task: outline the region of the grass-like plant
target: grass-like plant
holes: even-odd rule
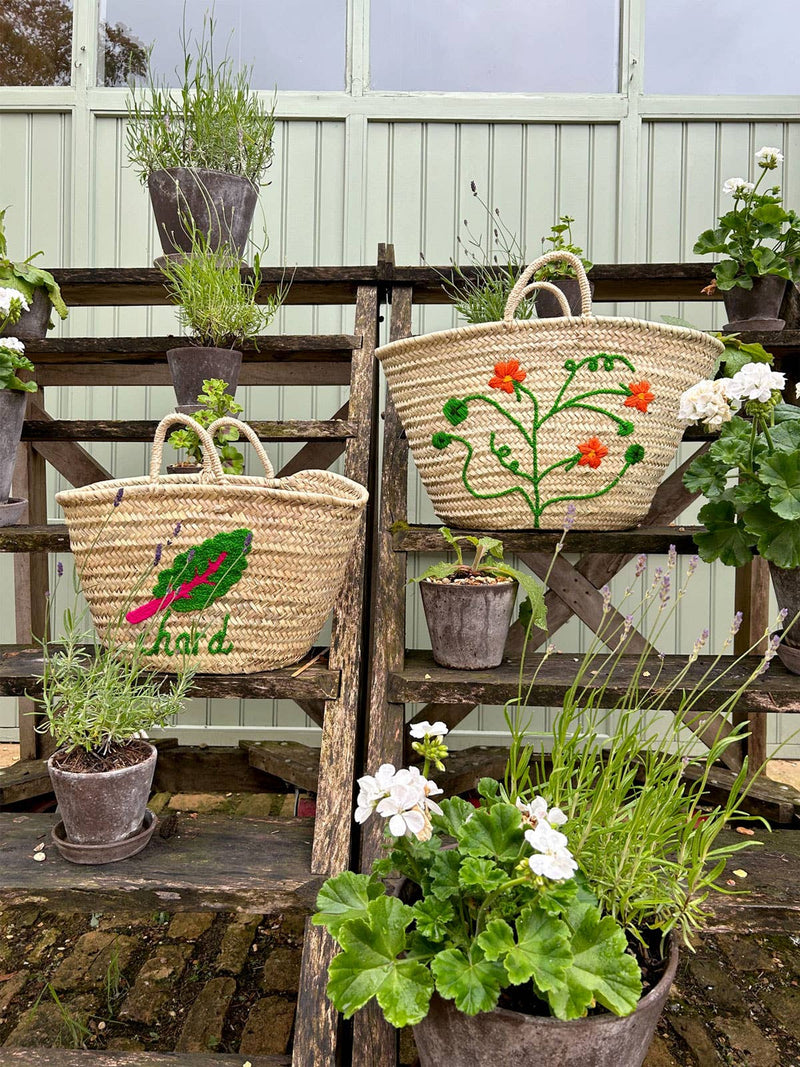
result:
[[[227,51],[219,61],[215,54],[215,22],[212,15],[205,15],[201,36],[195,42],[184,26],[180,35],[183,57],[180,87],[174,91],[154,74],[150,62],[144,88],[131,84],[126,132],[129,159],[143,183],[153,171],[176,167],[207,168],[245,177],[257,186],[272,160],[275,125],[274,102],[268,107],[251,87],[252,68],[246,65],[237,70]]]

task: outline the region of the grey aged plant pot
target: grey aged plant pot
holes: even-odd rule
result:
[[[781,569],[770,563],[770,574],[779,608],[787,610],[787,624],[791,622],[800,610],[800,569]],[[800,621],[799,619],[785,635],[777,650],[778,656],[789,671],[794,674],[800,674]]]
[[[749,291],[737,286],[722,293],[726,312],[730,320],[723,328],[723,332],[758,331],[782,331],[785,326],[785,320],[778,318],[788,281],[776,275],[764,275],[753,279],[753,288]]]
[[[23,312],[16,324],[7,324],[0,332],[1,336],[14,336],[24,341],[45,338],[49,324],[52,308],[52,304],[46,289],[40,287],[35,290],[29,311]]]
[[[0,504],[6,503],[9,498],[17,451],[20,441],[26,407],[27,393],[19,390],[0,389]]]
[[[581,312],[581,301],[579,284],[576,278],[560,278],[551,280],[552,284],[562,291],[566,298],[573,316],[579,316]],[[563,313],[555,295],[545,290],[538,290],[535,305],[538,318],[551,318],[562,317]],[[593,282],[589,282],[590,290],[593,296],[595,287]]]
[[[422,581],[420,587],[426,619],[431,639],[434,661],[445,667],[473,670],[493,668],[501,663],[517,592],[517,583],[513,581],[483,585],[459,585]]]
[[[148,178],[148,187],[162,249],[166,256],[192,250],[191,233],[187,231],[183,221],[187,216],[192,219],[197,229],[208,238],[210,249],[216,251],[226,245],[241,258],[244,253],[258,197],[258,188],[248,178],[215,170],[177,167],[152,172]]]
[[[678,965],[678,943],[671,937],[668,966],[661,980],[641,1001],[630,1016],[618,1017],[608,1013],[565,1022],[549,1017],[534,1016],[500,1009],[470,1017],[458,1012],[452,1001],[445,1001],[434,993],[428,1016],[413,1028],[421,1067],[641,1067],[653,1037],[658,1020],[665,1006]]]
[[[48,761],[48,769],[68,840],[75,845],[85,844],[98,845],[119,842],[134,835],[142,828],[156,764],[157,752],[154,746],[149,745],[150,753],[146,760],[132,766],[110,771],[80,774],[55,767],[52,756]]]
[[[190,346],[168,350],[166,354],[178,404],[178,410],[189,413],[199,410],[200,406],[197,402],[198,395],[202,392],[204,380],[215,378],[224,380],[227,384],[229,395],[235,395],[242,361],[241,351],[209,347]]]

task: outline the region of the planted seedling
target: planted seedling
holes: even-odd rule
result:
[[[230,416],[238,416],[244,409],[227,390],[229,384],[220,379],[208,379],[203,381],[203,390],[197,397],[197,402],[203,407],[191,416],[202,426],[206,428],[219,418]],[[239,431],[234,428],[222,428],[214,435],[214,441],[221,460],[224,472],[228,474],[241,475],[244,469],[244,455],[230,443],[239,440]],[[186,466],[193,467],[202,465],[203,458],[199,437],[188,426],[175,431],[170,435],[169,442],[177,451],[186,451],[186,459],[175,466]]]

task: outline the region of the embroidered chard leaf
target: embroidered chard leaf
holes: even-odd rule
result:
[[[143,605],[128,612],[126,618],[129,623],[136,625],[151,618],[159,612],[169,609],[179,612],[191,612],[201,610],[227,593],[241,578],[247,566],[246,557],[251,548],[253,535],[249,529],[241,528],[236,530],[219,534],[178,555],[170,567],[161,570],[153,590],[153,598]]]

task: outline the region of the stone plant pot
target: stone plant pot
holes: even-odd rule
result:
[[[641,1067],[667,1000],[678,965],[678,943],[673,936],[666,971],[656,986],[644,997],[631,1015],[620,1018],[610,1013],[567,1021],[524,1014],[503,1009],[471,1016],[460,1013],[452,1003],[434,994],[428,1016],[413,1028],[421,1067],[521,1067],[528,1064],[538,1067]]]
[[[52,308],[52,303],[45,288],[36,288],[30,308],[27,312],[23,312],[18,322],[13,324],[9,323],[0,332],[1,336],[13,336],[25,341],[45,338],[49,326]]]
[[[167,357],[174,388],[178,402],[177,410],[189,414],[201,409],[196,397],[202,392],[204,380],[215,378],[224,380],[227,384],[229,395],[235,395],[243,356],[240,351],[208,347],[185,347],[168,350]]]
[[[578,317],[581,313],[581,300],[579,284],[576,278],[560,278],[551,280],[551,284],[555,285],[565,296],[570,307],[571,314]],[[563,313],[555,295],[545,290],[539,290],[536,296],[536,314],[539,319],[562,317]],[[593,297],[595,287],[593,282],[589,282],[590,288]]]
[[[206,236],[211,250],[216,251],[226,245],[241,259],[244,253],[258,197],[258,188],[246,177],[215,170],[176,167],[152,172],[147,181],[160,241],[165,256],[192,251],[191,235],[183,224],[187,216],[192,219],[197,230]]]
[[[14,468],[26,409],[27,393],[20,390],[0,389],[0,505],[6,503],[9,499]]]
[[[424,581],[420,585],[422,600],[431,640],[434,660],[441,666],[459,669],[476,670],[493,668],[501,664],[517,592],[517,583],[513,581],[482,585],[446,584]]]
[[[800,569],[780,569],[770,562],[769,566],[772,582],[779,608],[787,611],[787,623],[791,622],[800,610]],[[800,619],[785,635],[777,650],[778,656],[791,673],[800,675]]]
[[[786,279],[775,275],[764,275],[753,279],[753,288],[749,291],[737,286],[722,293],[726,312],[730,321],[723,326],[723,332],[768,331],[782,331],[786,321],[778,317],[788,283]]]
[[[48,769],[68,842],[77,845],[110,845],[134,837],[142,829],[158,754],[154,746],[146,745],[150,752],[146,759],[134,765],[111,771],[79,773],[61,769],[54,765],[54,756],[48,760]]]

